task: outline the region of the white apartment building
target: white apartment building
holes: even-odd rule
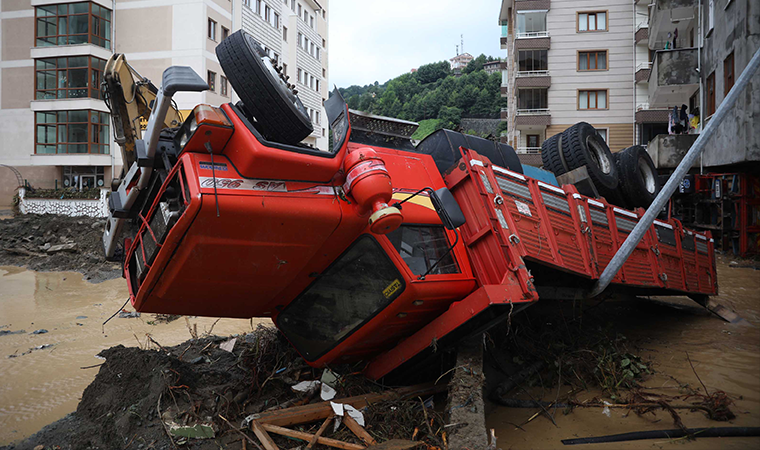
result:
[[[538,155],[543,141],[577,122],[584,121],[593,125],[601,132],[614,152],[634,144],[634,3],[630,0],[610,0],[603,2],[584,0],[502,0],[498,23],[502,27],[501,48],[507,50],[507,58],[502,77],[502,96],[508,97],[508,109],[501,114],[508,121],[507,140],[522,155]],[[537,159],[520,157],[533,164]]]
[[[1,0],[0,5],[0,164],[13,167],[25,182],[39,188],[109,186],[111,178],[119,175],[122,166],[119,148],[113,141],[108,109],[100,93],[103,66],[113,52],[124,53],[131,66],[158,86],[164,69],[172,65],[190,66],[209,83],[211,90],[201,93],[178,93],[175,98],[179,109],[186,112],[200,103],[215,105],[237,100],[216,58],[215,47],[230,33],[243,27],[279,56],[315,122],[315,132],[304,142],[320,148],[327,147],[327,121],[321,105],[328,92],[327,52],[327,2],[304,1],[254,0]],[[9,206],[18,183],[15,172],[0,165],[0,207]],[[259,3],[261,14],[255,13]],[[297,36],[302,36],[300,48]]]
[[[329,94],[327,41],[329,0],[243,0],[236,7],[235,16],[240,22],[234,25],[254,35],[276,61],[281,64],[290,83],[295,85],[300,98],[307,110],[314,126],[314,131],[304,140],[305,144],[322,149],[327,149],[329,126],[323,106]]]

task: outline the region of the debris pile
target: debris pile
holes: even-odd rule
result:
[[[88,281],[97,282],[122,276],[120,264],[108,262],[104,258],[102,241],[105,219],[98,219],[84,216],[80,217],[73,217],[53,215],[26,215],[0,221],[0,265],[24,266],[31,270],[42,271],[76,271],[82,273]]]
[[[333,372],[314,369],[308,366],[274,328],[260,326],[254,332],[231,339],[215,337],[194,339],[174,347],[163,347],[149,336],[150,349],[114,347],[99,353],[105,359],[95,379],[86,389],[76,411],[24,441],[8,448],[33,450],[38,445],[53,448],[112,448],[131,449],[146,448],[167,449],[182,445],[194,449],[255,448],[259,441],[252,431],[255,422],[271,431],[267,433],[278,448],[289,449],[309,443],[300,437],[317,435],[321,427],[320,439],[342,440],[349,448],[364,448],[369,440],[380,443],[393,439],[400,439],[427,449],[444,448],[445,429],[442,417],[433,407],[437,398],[434,393],[443,389],[408,391],[405,397],[365,379],[356,367],[336,367]],[[311,415],[298,413],[298,408],[323,409],[332,408],[321,420],[307,420]],[[333,391],[332,403],[322,401],[323,386],[329,384]],[[277,425],[283,415],[299,416],[286,425]],[[293,390],[302,381],[320,389]],[[347,397],[358,398],[365,403],[353,403]],[[342,419],[336,409],[341,404]]]

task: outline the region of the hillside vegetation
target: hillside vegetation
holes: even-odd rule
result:
[[[421,129],[413,136],[418,139],[440,128],[456,129],[462,117],[499,118],[500,107],[506,107],[506,99],[501,98],[500,92],[501,76],[500,71],[489,75],[483,69],[483,64],[496,59],[481,54],[464,68],[460,77],[453,76],[448,63],[444,61],[423,65],[416,72],[403,74],[381,85],[377,82],[364,86],[355,85],[338,89],[350,108],[370,113],[412,121],[421,122]]]

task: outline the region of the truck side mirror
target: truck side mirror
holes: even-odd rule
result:
[[[454,230],[464,224],[466,220],[461,209],[451,193],[446,186],[430,193],[431,200],[436,211],[445,227],[450,230]]]

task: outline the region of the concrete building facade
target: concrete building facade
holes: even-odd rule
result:
[[[165,68],[174,65],[191,66],[212,88],[204,93],[178,93],[175,97],[179,110],[186,111],[201,103],[216,105],[237,100],[216,58],[215,48],[228,34],[244,27],[280,58],[315,123],[315,132],[304,141],[316,147],[326,147],[327,133],[322,101],[327,98],[327,5],[305,0],[98,0],[82,1],[60,0],[3,0],[0,4],[0,150],[0,165],[12,166],[16,171],[0,166],[0,208],[9,205],[18,184],[16,174],[32,186],[40,188],[109,186],[111,178],[121,173],[120,151],[113,141],[109,112],[100,92],[103,66],[113,52],[124,53],[133,68],[158,86]],[[255,15],[256,4],[261,4],[261,15]],[[268,19],[271,24],[264,27],[262,22]],[[304,73],[299,81],[295,81],[298,73]],[[299,47],[298,36],[304,36]]]
[[[501,114],[508,122],[506,139],[522,154],[538,154],[543,141],[579,121],[591,123],[602,133],[613,152],[634,144],[634,8],[631,0],[611,0],[603,3],[589,0],[502,0],[498,23],[502,26],[501,48],[507,50],[507,60],[503,72],[502,95],[508,97],[508,108]]]

